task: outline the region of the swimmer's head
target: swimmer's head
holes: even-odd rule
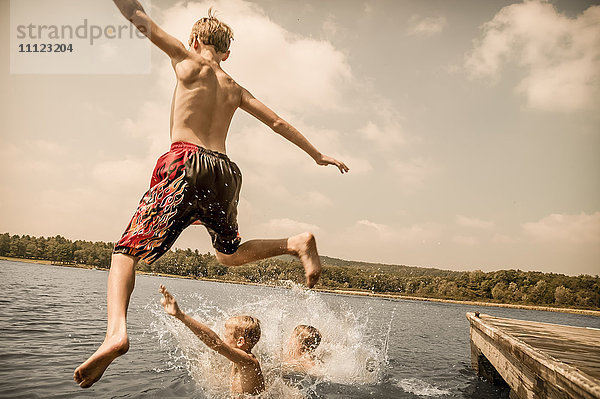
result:
[[[261,332],[260,321],[252,316],[243,315],[241,316],[234,316],[227,320],[225,324],[225,341],[228,345],[233,346],[246,351],[250,351],[254,347],[261,337]]]
[[[195,42],[200,42],[204,44],[213,46],[217,52],[225,55],[223,59],[224,61],[229,54],[229,49],[231,42],[233,39],[233,32],[229,26],[216,18],[212,12],[212,7],[208,11],[208,17],[202,18],[195,23],[192,29],[188,43],[190,47],[194,47],[198,44]]]
[[[307,354],[312,354],[320,344],[321,340],[321,333],[315,327],[308,325],[297,325],[293,331],[290,340],[290,346],[292,346],[291,350],[301,356]]]

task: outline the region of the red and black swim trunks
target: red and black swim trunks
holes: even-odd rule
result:
[[[231,254],[236,251],[241,241],[238,231],[237,218],[237,207],[242,180],[242,176],[238,166],[224,154],[206,149],[190,143],[176,142],[171,145],[171,150],[159,158],[153,173],[150,188],[143,196],[136,211],[120,241],[115,246],[114,253],[121,253],[142,258],[147,264],[153,262],[169,250],[183,230],[191,224],[198,221],[206,227],[211,237],[214,249],[222,253]]]

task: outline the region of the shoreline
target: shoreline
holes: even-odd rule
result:
[[[401,300],[406,300],[432,302],[460,304],[464,305],[496,307],[505,308],[543,311],[586,315],[600,317],[600,310],[563,308],[535,305],[530,305],[512,304],[478,301],[457,300],[436,298],[420,297],[386,293],[378,293],[366,291],[329,288],[313,288],[314,291],[342,295],[363,296],[368,297]],[[198,278],[189,276],[175,275],[163,273],[147,272],[136,270],[136,274],[164,277],[215,282],[231,284],[247,285],[276,288],[282,288],[281,285],[217,279],[207,278]],[[0,260],[56,266],[106,271],[110,270],[93,266],[82,264],[65,264],[57,263],[47,260],[43,260],[16,258],[0,256]]]

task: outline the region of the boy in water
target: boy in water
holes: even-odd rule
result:
[[[315,357],[314,353],[321,341],[321,334],[317,328],[309,325],[297,325],[293,331],[290,337],[285,361],[287,366],[297,371],[306,371],[315,366]]]
[[[230,56],[229,46],[233,36],[230,28],[212,16],[200,19],[193,27],[189,42],[189,50],[178,40],[165,32],[148,16],[137,0],[114,0],[121,13],[170,58],[177,80],[172,100],[170,126],[171,150],[159,158],[151,179],[151,187],[143,197],[121,240],[117,243],[111,262],[107,292],[107,332],[103,343],[93,355],[75,370],[74,379],[83,388],[89,387],[98,380],[113,360],[128,351],[129,343],[126,327],[126,314],[135,279],[135,267],[140,258],[151,264],[169,249],[183,230],[191,224],[203,224],[210,234],[218,261],[227,266],[235,266],[270,257],[286,254],[296,255],[303,264],[308,288],[315,285],[322,271],[314,236],[307,232],[289,238],[265,240],[251,240],[241,244],[237,222],[237,207],[241,182],[241,171],[227,156],[225,143],[230,123],[235,111],[240,108],[249,113],[311,156],[318,165],[334,165],[343,173],[349,171],[345,164],[319,152],[301,133],[254,97],[221,69],[220,63]]]
[[[161,303],[167,313],[183,322],[193,333],[209,347],[228,359],[232,362],[231,375],[231,393],[256,395],[264,391],[265,385],[259,362],[251,352],[252,349],[260,339],[261,334],[260,321],[250,316],[233,316],[225,322],[225,331],[223,340],[213,331],[208,327],[182,312],[173,296],[166,289],[162,284],[159,290],[163,295]]]

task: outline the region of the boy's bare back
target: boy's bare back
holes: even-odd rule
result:
[[[188,57],[178,63],[174,67],[177,79],[177,83],[174,93],[171,108],[171,142],[181,141],[193,143],[205,148],[224,153],[226,152],[225,142],[230,123],[235,112],[241,102],[242,88],[212,60],[205,58],[200,54],[188,52]]]

